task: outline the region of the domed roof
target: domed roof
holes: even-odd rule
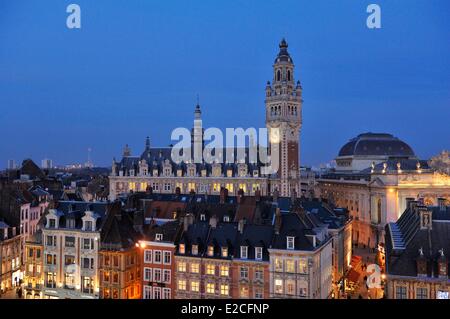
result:
[[[288,62],[293,63],[293,61],[289,54],[287,50],[288,46],[288,45],[285,39],[283,38],[280,43],[279,46],[280,50],[275,60],[275,63],[280,62]]]
[[[338,156],[378,156],[401,157],[415,157],[414,151],[412,149],[408,144],[390,134],[382,133],[363,133],[352,139],[341,148]]]

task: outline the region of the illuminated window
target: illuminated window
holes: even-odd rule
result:
[[[206,177],[207,176],[207,172],[206,169],[203,169],[201,172],[202,177]]]
[[[186,290],[186,280],[178,280],[178,290]]]
[[[186,272],[186,262],[178,262],[178,272]]]
[[[295,281],[291,279],[287,279],[289,280],[286,280],[286,294],[290,295],[294,295],[295,293]]]
[[[231,194],[234,190],[234,184],[232,183],[227,183],[226,182],[225,187]]]
[[[295,261],[293,260],[286,260],[286,272],[293,273],[295,273]]]
[[[200,284],[199,281],[191,281],[191,291],[194,292],[199,292],[199,288]]]
[[[221,265],[220,268],[220,276],[227,277],[229,276],[229,266],[225,265]]]
[[[234,172],[230,169],[228,169],[227,172],[227,177],[232,177],[233,173]]]
[[[213,256],[214,254],[214,246],[210,245],[208,247],[208,256]]]
[[[219,192],[221,188],[221,184],[219,183],[213,183],[213,191],[215,192]]]
[[[183,175],[183,173],[181,169],[178,169],[177,171],[177,175],[178,177],[182,177]]]
[[[196,184],[192,182],[189,182],[188,185],[188,190],[191,191],[195,191],[196,189]]]
[[[228,248],[226,247],[222,247],[222,257],[224,258],[228,257]]]
[[[280,272],[284,271],[283,270],[283,263],[282,259],[278,258],[275,258],[275,263],[274,261],[275,267],[275,271]]]
[[[129,182],[129,190],[132,191],[136,191],[136,183],[134,182]]]
[[[179,188],[181,193],[182,191],[183,193],[183,183],[179,182],[178,183],[177,181],[176,186],[175,188]]]
[[[192,245],[192,253],[193,255],[197,255],[198,253],[198,245]]]
[[[199,263],[192,263],[190,267],[191,267],[191,273],[199,273],[200,271],[200,267]]]
[[[252,185],[252,191],[255,192],[260,189],[260,185],[259,183],[255,183],[253,184]]]
[[[209,275],[215,275],[215,265],[213,264],[207,264],[206,267],[206,273]]]
[[[229,294],[229,285],[227,284],[221,284],[220,287],[220,294],[224,296],[228,296]]]
[[[181,254],[185,254],[185,244],[180,244],[179,247],[179,253]]]
[[[215,284],[213,283],[207,283],[206,288],[206,293],[210,294],[214,294],[215,292]]]
[[[158,171],[159,170],[155,169],[153,171],[153,176],[158,176]]]
[[[248,298],[249,296],[249,288],[246,286],[244,286],[240,288],[240,298]]]
[[[275,279],[275,293],[282,294],[283,292],[283,281],[280,279]]]
[[[308,273],[308,269],[307,260],[303,258],[298,261],[298,268],[299,272],[303,274],[307,274]]]

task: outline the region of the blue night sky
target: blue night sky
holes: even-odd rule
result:
[[[92,147],[92,159],[96,165],[110,165],[113,156],[120,158],[124,144],[129,143],[134,154],[142,153],[146,136],[150,136],[153,146],[169,145],[171,130],[178,126],[191,127],[196,98],[199,93],[205,127],[264,127],[264,91],[266,80],[272,80],[272,66],[281,37],[286,37],[291,55],[296,65],[296,78],[301,80],[304,96],[301,153],[302,164],[316,165],[330,161],[347,140],[363,132],[389,132],[408,142],[422,159],[450,148],[450,2],[446,0],[398,1],[363,0],[279,1],[232,1],[72,0],[32,1],[0,0],[0,167],[5,167],[9,158],[19,163],[28,156],[37,161],[47,157],[60,164],[86,161],[88,147]],[[376,2],[382,8],[382,29],[372,31],[366,27],[366,5]],[[77,2],[81,8],[82,29],[73,31],[66,27],[66,5]]]

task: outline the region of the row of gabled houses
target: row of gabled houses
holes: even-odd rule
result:
[[[351,222],[345,210],[331,208],[324,202],[302,198],[264,197],[257,192],[254,196],[246,196],[241,192],[236,196],[228,196],[226,189],[222,189],[219,196],[190,194],[154,194],[150,189],[110,202],[82,202],[60,201],[41,221],[41,231],[25,244],[25,298],[101,298],[110,299],[237,298],[330,298],[346,271],[351,259]]]

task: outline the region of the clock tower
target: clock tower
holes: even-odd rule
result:
[[[271,148],[271,157],[274,158],[274,151],[279,153],[279,165],[278,170],[271,182],[271,191],[278,189],[280,196],[291,196],[300,192],[300,170],[299,151],[300,131],[302,123],[302,88],[299,81],[295,82],[293,61],[287,50],[288,45],[284,38],[279,45],[279,52],[275,60],[273,67],[273,79],[271,84],[268,80],[266,87],[266,97],[265,101],[266,111],[266,126],[268,130]],[[274,144],[279,142],[278,146],[274,148]]]

